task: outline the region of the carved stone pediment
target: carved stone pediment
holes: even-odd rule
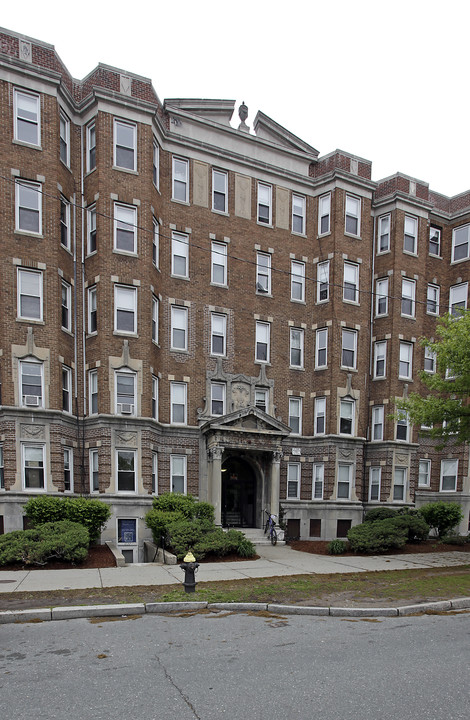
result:
[[[285,436],[289,435],[291,431],[289,427],[280,421],[268,415],[258,408],[249,406],[221,417],[215,418],[210,420],[203,425],[201,429],[203,433],[207,433],[211,431],[216,431],[220,435],[225,431],[245,433],[247,432],[269,434]]]
[[[45,425],[20,424],[20,436],[24,439],[41,440],[45,439]]]

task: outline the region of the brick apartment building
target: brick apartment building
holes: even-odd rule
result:
[[[247,127],[247,108],[240,107],[240,123],[230,124],[236,103],[226,100],[169,99],[162,104],[148,79],[101,64],[80,82],[72,78],[51,45],[0,29],[0,211],[1,215],[0,418],[0,533],[23,527],[22,505],[31,495],[79,493],[101,498],[111,505],[113,515],[102,538],[116,541],[130,561],[142,560],[142,541],[149,537],[143,518],[156,492],[188,492],[214,503],[218,523],[261,528],[264,508],[277,513],[281,503],[289,524],[289,533],[306,539],[344,537],[351,524],[361,523],[364,510],[375,505],[421,504],[432,499],[460,500],[465,516],[461,530],[468,529],[470,504],[468,447],[448,447],[441,453],[417,428],[391,418],[396,399],[420,387],[419,371],[434,372],[434,357],[426,356],[418,338],[433,336],[438,315],[467,305],[470,249],[470,192],[449,198],[430,190],[427,184],[401,174],[374,183],[369,161],[339,150],[325,156],[260,112]]]

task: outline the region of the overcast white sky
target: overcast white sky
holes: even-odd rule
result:
[[[227,98],[247,102],[250,126],[259,109],[325,155],[338,147],[373,161],[374,181],[399,171],[428,182],[432,189],[450,196],[470,189],[469,102],[469,33],[470,5],[467,0],[398,0],[387,2],[364,0],[307,1],[249,0],[133,0],[85,0],[69,4],[61,0],[25,0],[2,4],[0,23],[3,27],[53,44],[72,75],[80,80],[100,62],[150,77],[161,100],[173,97]]]

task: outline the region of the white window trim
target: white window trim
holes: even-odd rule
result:
[[[137,373],[136,373],[125,368],[123,368],[114,371],[114,381],[115,385],[114,389],[115,401],[115,414],[120,415],[137,416]],[[133,389],[132,400],[130,395],[125,397],[129,397],[129,399],[124,402],[118,402],[118,376],[125,376],[133,379]]]
[[[226,215],[228,212],[228,172],[213,168],[212,171],[212,212],[218,213]],[[224,188],[223,192],[217,191],[218,195],[223,195],[224,202],[224,206],[223,210],[215,208],[215,196],[216,192],[215,185],[215,180],[216,176],[220,176],[224,181]]]
[[[289,407],[288,411],[289,413],[288,424],[291,429],[291,435],[295,435],[298,436],[302,435],[302,421],[303,407],[302,397],[289,397],[288,405]],[[291,423],[291,419],[298,419],[298,430],[293,430]],[[293,409],[298,409],[298,413],[294,414]]]
[[[44,365],[42,362],[35,359],[24,360],[20,360],[19,365],[19,389],[20,405],[23,407],[37,407],[41,408],[45,407],[45,401],[44,392],[45,388],[44,383]],[[40,375],[41,395],[39,396],[33,395],[33,396],[23,393],[23,386],[24,384],[23,379],[24,369],[29,365],[34,365],[40,367]],[[25,397],[39,397],[38,404],[32,405],[26,402]]]
[[[407,494],[407,487],[408,473],[406,467],[401,467],[398,466],[394,467],[392,487],[392,502],[406,502]],[[394,497],[395,493],[395,487],[403,487],[403,497],[400,499]],[[402,474],[403,479],[403,483],[397,484],[395,481],[397,477],[398,472]]]
[[[93,254],[97,252],[97,233],[96,222],[97,218],[96,209],[96,203],[87,208],[87,255]],[[96,246],[92,250],[92,235],[94,234],[93,244]]]
[[[286,499],[291,500],[296,500],[300,499],[301,477],[301,463],[297,462],[289,462],[287,466],[287,488]],[[295,494],[290,494],[289,489],[289,485],[293,484],[297,485],[296,486],[297,490]],[[295,472],[295,477],[293,480],[290,472]]]
[[[313,463],[312,482],[312,500],[323,500],[324,494],[324,474],[325,466],[324,462]],[[318,481],[321,485],[321,493],[317,494],[316,486]],[[320,472],[319,473],[320,479],[317,480],[317,468]]]
[[[35,270],[23,268],[17,268],[17,318],[21,320],[26,320],[30,322],[43,322],[43,272],[39,270]],[[22,291],[22,279],[26,274],[38,276],[40,278],[39,285],[39,295],[28,295],[28,297],[38,297],[39,303],[39,317],[32,317],[21,314],[21,298],[26,295]]]
[[[211,404],[210,408],[212,417],[220,417],[226,414],[226,384],[222,382],[212,381],[211,384]],[[214,402],[222,402],[222,412],[218,413],[214,413]],[[214,390],[217,388],[222,390],[222,398],[214,397]]]
[[[64,493],[74,493],[74,472],[73,474],[74,467],[73,452],[73,448],[68,446],[64,446],[63,450],[64,462]],[[65,489],[65,473],[67,469],[69,470],[70,476],[69,485],[70,485],[69,489]],[[68,453],[68,467],[66,463],[66,457]]]
[[[66,331],[71,332],[72,328],[72,289],[70,284],[64,280],[62,280],[61,285],[61,328]],[[65,308],[67,311],[67,324],[63,325],[62,308]],[[66,295],[66,306],[63,302],[62,294],[65,289]]]
[[[114,332],[119,334],[130,335],[136,335],[137,331],[137,288],[135,287],[116,284],[114,286]],[[118,310],[123,309],[126,312],[133,312],[133,330],[125,330],[118,328]],[[130,311],[129,308],[118,305],[118,295],[120,290],[123,290],[129,298],[133,297],[133,307]]]
[[[427,314],[435,316],[438,316],[440,311],[440,286],[432,283],[428,283],[427,288],[426,311]],[[436,307],[435,311],[429,309],[429,304],[430,302],[434,304],[434,302]],[[434,294],[434,298],[430,297],[430,291]]]
[[[389,281],[388,277],[377,279],[376,284],[375,311],[375,317],[383,317],[388,316],[388,287]],[[385,309],[382,313],[379,309],[380,301],[385,299]]]
[[[174,425],[183,426],[187,425],[187,404],[188,406],[187,397],[187,382],[173,382],[173,380],[170,384],[170,423]],[[176,388],[183,388],[183,393],[184,397],[182,406],[183,406],[183,422],[178,422],[174,420],[174,406],[182,404],[180,403],[176,403],[175,400],[175,395],[174,395]]]
[[[71,239],[70,204],[65,197],[61,195],[60,198],[60,243],[61,247],[62,247],[70,252],[71,250]],[[65,244],[62,240],[63,228],[65,231]],[[62,209],[65,208],[65,219],[63,222]]]
[[[123,120],[118,118],[114,118],[113,129],[113,169],[125,170],[133,172],[137,172],[137,124]],[[128,146],[120,146],[132,151],[133,155],[133,162],[132,167],[128,167],[125,165],[119,165],[117,156],[118,142],[118,126],[122,126],[132,130],[132,145]]]
[[[154,451],[152,453],[152,495],[158,495],[158,453]]]
[[[341,357],[341,367],[349,369],[356,370],[357,366],[357,349],[358,331],[347,328],[343,328],[342,331]],[[344,343],[345,333],[347,333],[353,337],[354,337],[354,346],[352,350],[354,354],[354,361],[352,365],[343,365],[343,349],[345,349]],[[351,349],[345,348],[349,351]]]
[[[94,120],[88,124],[86,128],[86,170],[88,174],[96,169],[96,124]],[[92,144],[92,135],[94,138],[94,144]],[[92,162],[92,152],[93,154],[93,165]]]
[[[372,408],[371,436],[371,442],[379,442],[383,441],[384,437],[384,405],[373,405]],[[376,438],[375,435],[375,428],[380,426],[380,437]]]
[[[62,368],[62,410],[68,413],[72,413],[73,390],[72,387],[72,371],[70,367],[63,365]],[[65,390],[68,394],[68,407],[66,408],[64,407],[63,396]],[[64,378],[67,378],[66,387],[64,385]]]
[[[419,225],[418,222],[418,218],[410,215],[405,215],[404,224],[403,252],[406,254],[417,255],[418,249],[418,229]],[[406,248],[406,247],[407,238],[412,238],[413,247],[412,251]],[[414,228],[412,232],[406,231],[410,229],[410,224],[413,224]],[[407,226],[407,220],[408,222],[408,229]]]
[[[348,437],[355,437],[356,403],[354,399],[348,397],[344,397],[339,399],[338,433],[343,436]],[[341,421],[344,417],[344,419],[349,419],[342,415],[342,410],[343,404],[347,403],[351,408],[351,432],[342,432],[341,427]]]
[[[47,492],[47,460],[46,447],[44,443],[25,442],[21,442],[21,461],[22,483],[22,489],[27,492],[42,493]],[[42,453],[42,460],[43,478],[44,480],[43,487],[37,488],[26,486],[26,448],[33,448],[40,449]]]
[[[314,398],[314,436],[321,436],[326,434],[326,412],[327,400],[326,396],[319,396]],[[318,431],[318,420],[323,417],[323,431]]]
[[[271,296],[271,256],[269,253],[257,252],[256,273],[256,293],[262,295]],[[264,284],[260,281],[266,277],[266,289],[264,289]],[[262,258],[266,260],[266,264],[261,263]]]
[[[436,257],[441,257],[441,251],[442,233],[441,228],[433,227],[435,226],[430,226],[429,233],[429,255]],[[437,239],[438,249],[437,253],[431,251],[430,247],[432,238],[435,243],[437,241],[433,238],[431,236],[433,232],[437,233],[438,241]]]
[[[305,263],[297,261],[291,261],[291,301],[305,303]],[[294,287],[299,286],[300,294],[300,298],[294,297]]]
[[[336,486],[336,499],[340,501],[345,501],[351,499],[353,479],[353,464],[349,463],[343,463],[339,462],[338,465],[338,472]],[[347,497],[339,495],[340,474],[340,468],[347,468],[348,476],[347,484],[348,486],[348,493]],[[346,480],[341,480],[341,484],[346,484]]]
[[[153,234],[152,257],[152,262],[155,268],[159,269],[160,265],[160,225],[159,221],[155,218],[153,218]]]
[[[270,332],[271,324],[267,322],[256,321],[255,350],[255,363],[270,364]],[[258,356],[258,345],[266,345],[266,359],[260,359]],[[261,342],[259,330],[261,334],[261,329],[265,330],[266,338],[266,342]]]
[[[381,466],[371,466],[369,469],[369,502],[380,502],[381,488]],[[378,490],[378,498],[372,498],[372,488],[377,486]],[[378,476],[378,482],[373,482],[374,475]]]
[[[98,326],[97,321],[97,317],[98,313],[97,308],[97,286],[93,285],[87,289],[87,325],[88,335],[96,335]],[[92,319],[93,313],[95,318],[95,329],[92,329]]]
[[[267,227],[272,227],[272,185],[262,182],[258,182],[257,187],[257,223],[263,225]],[[268,208],[268,223],[260,219],[260,207],[262,206]],[[260,203],[260,188],[266,189],[268,192],[268,203]]]
[[[152,342],[158,345],[159,343],[159,298],[152,294]]]
[[[130,255],[137,255],[137,206],[114,202],[114,252]],[[118,247],[118,232],[120,229],[132,235],[132,248],[131,250]],[[129,220],[122,219],[126,215],[129,215]],[[131,214],[133,219],[129,222]],[[122,213],[123,217],[119,217],[120,213]],[[124,226],[120,228],[119,225]]]
[[[306,232],[306,198],[305,196],[293,193],[292,196],[292,212],[291,223],[292,233],[298,235],[305,236]],[[301,226],[301,230],[294,230],[294,223],[296,218],[300,218]],[[294,212],[295,209],[299,209],[301,212]],[[298,208],[295,208],[295,203],[298,203]]]
[[[96,396],[96,401],[98,407],[98,370],[97,369],[93,369],[88,372],[88,415],[94,415],[98,414],[98,408],[97,406],[96,411],[93,410],[93,397]],[[93,387],[96,383],[96,393]]]
[[[385,379],[387,370],[387,342],[388,341],[384,340],[374,342],[374,356],[373,375],[374,379]],[[378,362],[383,360],[383,372],[379,374],[378,371]],[[381,355],[378,354],[382,351]]]
[[[227,244],[214,241],[211,244],[211,284],[222,287],[227,287]],[[223,274],[223,281],[219,283],[216,279],[216,274],[215,270],[220,267],[222,268]]]
[[[408,278],[402,278],[401,301],[401,317],[415,318],[416,308],[416,281]],[[411,301],[411,313],[407,313],[403,311],[403,301],[407,302]],[[405,294],[405,288],[409,288],[411,294]]]
[[[152,378],[152,418],[157,421],[159,420],[159,380],[158,376],[153,375]]]
[[[89,450],[89,472],[90,494],[99,494],[99,452],[97,448],[93,448]],[[94,479],[93,477],[95,471],[98,475],[98,489],[94,489]],[[93,465],[95,465],[94,460],[96,456],[96,472]]]
[[[17,179],[15,183],[15,230],[20,233],[28,235],[38,236],[42,236],[42,188],[41,183]],[[20,226],[20,207],[28,207],[26,206],[20,205],[20,197],[21,189],[19,188],[25,188],[37,193],[37,208],[28,208],[38,213],[38,231],[25,229]]]
[[[457,311],[461,307],[466,310],[468,306],[468,282],[464,282],[451,286],[449,290],[449,313],[454,316],[458,316],[458,312],[454,312],[454,307]],[[464,297],[464,306],[459,306],[462,301],[453,297],[455,294],[459,295],[458,290],[463,290],[462,295],[466,296]]]
[[[425,373],[432,374],[436,374],[436,364],[437,358],[436,353],[432,351],[429,347],[425,346],[424,351],[424,365],[423,369]],[[426,361],[432,362],[432,369],[426,368]]]
[[[327,193],[319,197],[318,214],[318,236],[328,235],[331,231],[331,193]],[[327,225],[328,223],[328,228],[322,231],[322,218],[328,218]],[[326,210],[322,207],[326,203]]]
[[[452,264],[462,262],[468,260],[470,257],[470,224],[467,224],[454,228],[452,234],[452,249],[451,260]],[[455,253],[456,247],[465,246],[465,243],[461,243],[457,246],[455,240],[456,242],[456,235],[457,231],[461,231],[466,228],[467,238],[466,242],[467,250],[466,255],[463,256],[455,260]]]
[[[289,353],[290,367],[296,369],[304,369],[304,331],[302,328],[292,327],[290,329],[290,342]],[[299,364],[293,364],[293,351],[298,350],[300,351],[300,360]],[[294,337],[297,332],[300,342],[300,347],[298,348],[294,346]]]
[[[189,236],[186,234],[173,231],[172,234],[171,263],[171,273],[173,277],[189,279]],[[180,274],[175,271],[175,258],[185,258],[185,274]],[[186,246],[185,254],[177,254],[175,251],[176,247],[176,243]]]
[[[429,488],[431,484],[431,460],[426,458],[420,458],[418,466],[418,488]],[[426,465],[426,469],[425,473],[421,473],[421,464]],[[420,478],[425,474],[425,482],[420,482]]]
[[[182,454],[170,454],[170,492],[174,492],[173,487],[173,479],[176,474],[174,470],[174,467],[176,460],[182,461],[183,469],[183,486],[184,484],[183,494],[186,495],[187,493],[187,456]]]
[[[413,369],[413,344],[409,342],[400,341],[399,348],[399,371],[398,375],[399,379],[410,380],[412,379]],[[408,364],[409,371],[407,375],[401,375],[401,366],[402,362]],[[406,346],[408,349],[408,359],[402,359],[402,348],[404,349]]]
[[[160,147],[156,139],[154,137],[153,142],[153,168],[155,168],[153,180],[155,186],[159,191],[160,187]]]
[[[329,267],[330,265],[329,260],[321,262],[317,264],[317,304],[329,302]],[[321,298],[321,289],[322,283],[326,285],[326,298]],[[326,272],[322,272],[324,268],[326,268]],[[323,281],[326,276],[326,283]]]
[[[18,88],[14,88],[13,98],[14,106],[14,115],[13,119],[14,125],[14,140],[19,143],[34,147],[41,148],[41,99],[39,94]],[[34,98],[36,101],[36,106],[37,110],[36,121],[31,122],[31,124],[36,126],[37,132],[37,142],[30,142],[19,137],[18,126],[19,121],[18,108],[18,96],[24,96],[30,98]]]
[[[316,331],[315,356],[315,369],[323,369],[328,367],[328,328],[318,328]],[[321,350],[325,350],[325,364],[320,364],[319,359],[319,355]],[[324,336],[325,340],[324,345],[320,345],[319,338]]]
[[[378,222],[377,245],[377,255],[386,253],[390,251],[391,220],[391,214],[386,214],[379,217]],[[385,247],[381,247],[382,242],[382,238],[384,238],[387,237],[387,243]],[[382,229],[382,225],[388,222],[388,229],[384,230]]]
[[[65,130],[65,138],[62,137],[61,124],[59,126],[59,143],[62,139],[65,145],[66,151],[66,155],[65,160],[61,157],[61,152],[59,153],[61,162],[62,162],[68,167],[70,167],[70,119],[62,109],[59,110],[60,117],[59,124],[61,120],[64,122]]]
[[[410,426],[408,413],[400,411],[397,417],[395,425],[395,438],[397,442],[410,442],[411,426]],[[405,428],[406,432],[405,438],[398,438],[398,427]]]
[[[454,458],[447,458],[441,460],[440,473],[440,492],[448,493],[457,492],[458,471],[458,467],[459,463],[458,459]],[[444,477],[455,477],[455,482],[453,489],[443,489],[443,483]],[[444,475],[444,466],[451,463],[455,464],[455,475]]]
[[[177,305],[172,305],[170,313],[171,314],[170,323],[170,350],[177,352],[187,352],[188,348],[188,308]],[[182,347],[174,343],[174,334],[176,330],[184,332],[184,343]]]
[[[115,480],[116,484],[116,494],[121,495],[133,495],[137,493],[137,451],[132,449],[126,448],[115,448],[115,460],[116,476]],[[119,453],[133,453],[133,463],[134,485],[134,490],[119,490]]]
[[[185,204],[189,204],[189,160],[178,156],[172,156],[172,201],[181,203]],[[182,163],[183,166],[185,166],[185,180],[176,180],[176,173],[175,169],[178,162]],[[178,182],[182,185],[184,185],[184,199],[177,198],[175,194],[175,183]]]
[[[359,304],[359,264],[346,261],[345,260],[343,268],[343,302],[354,304]],[[354,294],[354,299],[347,298],[346,293],[353,290]],[[351,288],[347,287],[347,281],[352,286]],[[353,282],[349,281],[353,278]],[[348,275],[350,276],[348,280]]]
[[[359,197],[348,194],[346,194],[345,201],[345,235],[356,237],[361,237],[361,213],[362,207],[361,198]],[[347,230],[347,218],[349,217],[354,218],[357,222],[357,232],[355,233],[351,232]],[[353,215],[352,213],[348,212],[348,200],[357,203],[357,215]]]
[[[221,357],[226,357],[227,347],[227,318],[226,314],[211,312],[211,325],[210,348],[210,355]],[[223,348],[221,353],[214,351],[214,338],[220,338],[221,336],[223,343]],[[219,328],[216,328],[217,321],[222,321],[222,333],[218,332]]]

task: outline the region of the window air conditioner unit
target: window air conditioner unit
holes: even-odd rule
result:
[[[39,406],[40,402],[40,400],[39,396],[33,395],[25,395],[24,398],[24,404],[27,406]]]
[[[129,403],[123,403],[120,405],[121,409],[121,413],[124,414],[133,414],[134,409],[134,405]]]

